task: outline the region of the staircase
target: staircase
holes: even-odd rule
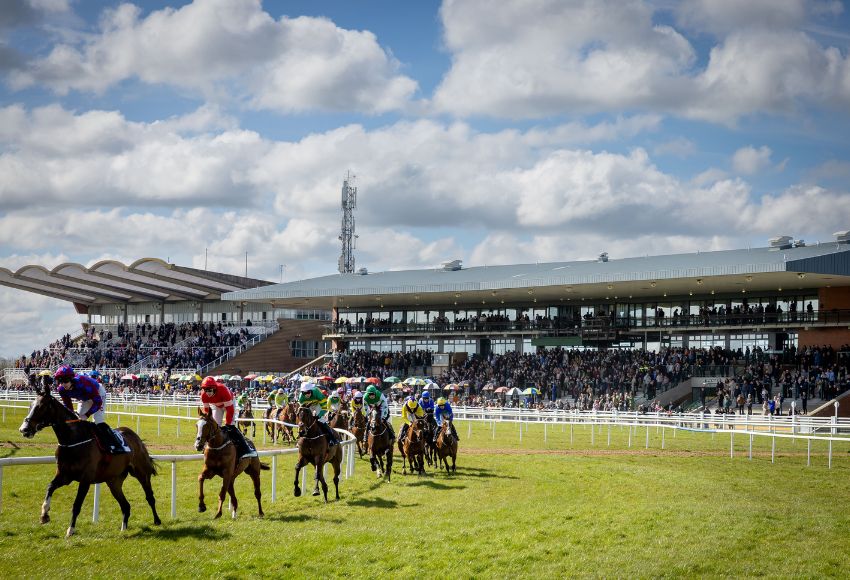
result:
[[[280,326],[279,330],[258,344],[227,360],[216,366],[208,368],[204,372],[211,375],[232,374],[245,374],[251,371],[259,371],[277,373],[288,372],[310,362],[313,357],[299,358],[292,356],[291,341],[296,340],[312,340],[321,341],[324,321],[280,319],[278,322]]]

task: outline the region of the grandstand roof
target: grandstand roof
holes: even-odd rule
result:
[[[579,298],[614,298],[687,295],[691,292],[705,294],[714,291],[718,293],[812,289],[830,285],[850,287],[850,245],[831,243],[785,249],[759,248],[640,257],[602,261],[580,261],[471,267],[457,270],[431,269],[391,271],[363,274],[338,274],[223,294],[221,299],[228,300],[275,302],[277,306],[315,308],[408,305],[435,305],[455,302],[496,304],[501,301],[510,302]]]
[[[13,272],[5,268],[0,268],[0,285],[28,291],[84,305],[119,303],[180,301],[185,300],[218,300],[222,293],[272,284],[266,281],[174,265],[156,258],[143,258],[128,265],[112,260],[101,261],[87,268],[77,263],[64,263],[50,270],[38,265],[26,265]]]

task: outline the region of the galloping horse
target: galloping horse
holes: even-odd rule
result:
[[[399,450],[403,458],[403,474],[407,475],[406,466],[409,461],[411,468],[411,473],[415,470],[421,475],[425,474],[424,463],[424,456],[426,444],[425,438],[426,426],[425,418],[415,418],[408,429],[404,439],[398,442]]]
[[[366,419],[362,412],[358,411],[352,417],[349,421],[348,430],[354,435],[359,455],[360,455],[361,459],[366,451],[366,442],[365,438],[366,430]]]
[[[435,420],[433,411],[426,413],[425,440],[425,448],[424,455],[429,467],[437,463],[437,456],[435,444],[435,435],[437,431],[437,425]]]
[[[332,429],[347,429],[349,425],[349,413],[346,411],[341,409],[341,410],[335,413],[328,423]]]
[[[277,415],[277,420],[285,424],[276,424],[277,432],[281,437],[282,441],[289,442],[295,442],[296,438],[293,432],[293,427],[297,422],[297,412],[300,405],[293,401],[281,408]]]
[[[452,420],[444,418],[437,439],[435,447],[438,459],[437,469],[439,469],[444,462],[448,474],[449,472],[449,466],[447,458],[451,456],[452,460],[451,472],[456,472],[456,459],[458,443],[452,432]]]
[[[238,418],[244,420],[236,422],[239,428],[247,437],[249,425],[252,431],[251,437],[256,438],[256,424],[253,420],[254,418],[251,400],[248,399],[244,407],[239,412]]]
[[[265,516],[261,504],[260,472],[271,468],[257,457],[238,459],[236,447],[220,427],[211,414],[199,409],[198,429],[195,444],[196,451],[204,450],[204,467],[198,477],[199,489],[199,512],[207,511],[204,499],[204,480],[212,478],[217,475],[222,478],[222,485],[219,495],[218,509],[214,517],[220,518],[225,497],[229,492],[232,506],[232,517],[236,519],[238,503],[234,489],[234,481],[243,471],[250,476],[254,484],[254,494],[257,500],[259,516]]]
[[[126,444],[131,450],[130,454],[109,455],[102,451],[97,442],[94,423],[80,420],[60,402],[52,396],[46,379],[41,390],[31,379],[31,383],[36,389],[37,397],[19,429],[24,437],[31,438],[44,427],[52,427],[58,441],[56,453],[57,473],[48,486],[42,507],[40,520],[43,525],[50,521],[49,513],[52,495],[56,489],[76,481],[80,482],[73,505],[71,521],[65,537],[69,537],[75,533],[76,520],[92,483],[106,483],[121,508],[122,516],[121,530],[126,530],[130,514],[130,505],[123,492],[122,487],[127,475],[132,475],[140,482],[152,511],[155,525],[159,525],[161,521],[156,510],[151,478],[157,471],[145,445],[135,432],[125,427],[118,428]]]
[[[379,479],[386,473],[387,482],[391,480],[393,457],[393,449],[394,439],[390,431],[380,418],[380,412],[376,409],[371,409],[370,414],[368,444],[371,468],[376,474]],[[386,456],[386,468],[385,470],[384,456]]]
[[[279,409],[271,407],[268,407],[264,412],[263,418],[267,420],[264,423],[266,432],[272,439],[272,444],[276,443],[277,429],[276,424],[268,420],[276,420],[279,412]]]
[[[340,478],[342,455],[342,446],[338,444],[330,448],[325,436],[318,424],[318,418],[314,416],[308,407],[301,407],[298,412],[299,438],[297,444],[299,455],[295,468],[294,494],[297,498],[302,494],[299,485],[299,474],[302,467],[311,464],[315,466],[315,485],[312,495],[315,496],[319,495],[319,484],[321,484],[326,504],[328,487],[324,478],[323,469],[325,463],[331,463],[334,473],[333,481],[335,488],[335,498],[339,500],[338,482]]]

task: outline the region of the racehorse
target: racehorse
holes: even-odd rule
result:
[[[444,418],[437,439],[435,447],[438,459],[437,469],[439,469],[444,462],[448,474],[449,472],[448,456],[452,458],[451,472],[456,472],[456,459],[458,443],[452,432],[452,420]]]
[[[299,430],[299,436],[297,444],[299,455],[295,468],[294,494],[297,498],[302,494],[299,485],[299,474],[302,467],[311,464],[315,466],[315,485],[312,495],[319,496],[319,484],[321,484],[325,502],[328,502],[327,496],[328,486],[325,480],[323,470],[325,463],[331,463],[334,473],[333,481],[335,488],[335,498],[339,500],[338,486],[340,477],[342,456],[342,446],[338,444],[332,447],[328,447],[328,442],[318,423],[318,418],[314,416],[309,407],[301,407],[298,412],[297,418]]]
[[[426,413],[425,440],[425,450],[424,455],[429,467],[437,463],[437,456],[435,444],[435,435],[437,431],[437,425],[432,411]]]
[[[249,427],[249,425],[252,431],[251,437],[256,438],[256,423],[253,421],[254,417],[250,398],[239,412],[238,418],[243,420],[236,423],[245,436],[247,436]]]
[[[272,438],[272,444],[276,443],[276,424],[270,421],[277,419],[278,409],[273,407],[269,407],[265,410],[263,418],[267,421],[264,422],[265,426],[266,433]]]
[[[254,484],[254,494],[257,500],[259,516],[265,516],[261,504],[260,472],[271,468],[257,457],[238,459],[236,447],[220,427],[211,414],[199,409],[199,419],[197,423],[197,435],[194,448],[199,451],[204,450],[204,467],[198,477],[199,489],[199,512],[207,511],[204,499],[204,481],[217,475],[222,478],[222,485],[219,495],[218,509],[214,517],[220,518],[225,497],[229,492],[232,506],[232,517],[236,519],[238,503],[234,489],[234,481],[243,471],[250,476]]]
[[[24,437],[31,438],[44,427],[52,427],[58,441],[56,453],[57,467],[56,475],[49,484],[42,507],[40,520],[43,525],[50,521],[49,513],[52,495],[56,489],[77,480],[79,483],[72,510],[71,521],[65,537],[75,534],[76,521],[91,484],[105,482],[121,508],[122,516],[121,531],[126,530],[130,514],[130,505],[121,487],[128,474],[132,475],[140,482],[152,511],[155,525],[159,525],[161,521],[156,510],[155,501],[150,478],[157,473],[157,469],[144,444],[137,434],[125,426],[117,429],[132,452],[118,455],[109,455],[102,450],[96,438],[94,423],[81,420],[50,394],[49,384],[45,377],[43,388],[39,388],[31,378],[31,383],[36,389],[37,396],[28,414],[18,430]]]
[[[393,449],[394,439],[389,429],[380,418],[380,413],[378,409],[374,409],[370,410],[369,432],[367,441],[370,457],[371,470],[376,472],[377,478],[381,478],[386,473],[387,482],[391,480],[393,457]],[[386,456],[386,471],[385,469],[384,456]]]
[[[333,429],[338,429],[347,430],[349,425],[349,416],[348,412],[344,410],[340,410],[333,414],[333,417],[328,421],[329,426]]]
[[[289,442],[295,442],[296,438],[293,432],[293,427],[290,425],[295,425],[297,421],[297,412],[299,407],[298,403],[293,401],[288,403],[280,410],[277,416],[277,420],[284,424],[276,424],[277,431],[281,436],[282,441]]]
[[[354,435],[359,455],[360,455],[361,459],[366,451],[366,442],[365,438],[366,430],[366,419],[362,412],[357,411],[350,420],[349,423],[348,430]]]
[[[399,450],[403,458],[403,474],[407,474],[406,467],[409,461],[411,468],[411,473],[415,470],[421,475],[425,474],[424,463],[424,456],[426,444],[425,438],[426,423],[424,418],[415,418],[408,429],[404,439],[398,442]]]

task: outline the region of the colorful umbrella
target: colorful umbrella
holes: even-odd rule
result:
[[[231,379],[231,375],[229,374],[222,374],[220,377],[221,379],[226,381]]]
[[[345,383],[349,380],[348,377],[341,376],[334,380],[335,385],[336,384],[340,384]]]
[[[258,375],[256,374],[249,374],[244,376],[244,380],[254,380],[256,379]]]
[[[503,386],[496,388],[494,392],[497,393],[505,393],[509,390],[508,387],[504,386]]]
[[[330,376],[326,375],[323,375],[315,378],[316,381],[334,381],[334,378]]]
[[[395,376],[391,376],[384,379],[383,382],[394,384],[402,381],[400,378]]]
[[[231,381],[241,381],[243,380],[241,376],[237,375],[231,375],[229,379]]]
[[[139,378],[137,375],[133,374],[126,374],[121,377],[121,380],[138,380]]]
[[[381,383],[381,379],[374,377],[370,377],[366,379],[366,382],[370,383],[379,387]]]
[[[537,388],[533,387],[530,387],[525,389],[522,393],[524,395],[528,395],[535,396],[540,394],[540,392]]]
[[[362,384],[368,381],[367,380],[366,378],[362,376],[358,377],[353,377],[348,379],[346,383],[353,384]]]
[[[459,385],[452,383],[445,385],[442,390],[449,391],[456,391],[460,389]]]

